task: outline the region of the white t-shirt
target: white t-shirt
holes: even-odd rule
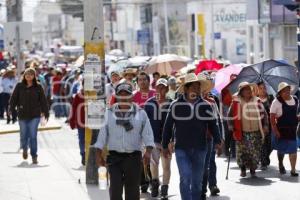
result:
[[[275,114],[276,114],[277,117],[281,117],[282,115],[282,104],[276,97],[272,103],[270,110],[270,113]],[[292,106],[296,104],[294,103],[296,103],[294,98],[291,99],[287,101],[284,101],[288,104],[286,105]]]

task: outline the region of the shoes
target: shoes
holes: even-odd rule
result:
[[[145,185],[141,185],[141,193],[147,193],[148,189],[148,184],[143,184]]]
[[[22,156],[25,161],[28,157],[28,154],[27,149],[25,149],[27,150],[23,149],[23,153]]]
[[[286,174],[286,171],[284,166],[280,166],[282,167],[279,167],[279,170],[280,174]]]
[[[159,193],[159,180],[155,179],[154,178],[151,182],[151,197],[156,198],[154,197],[158,197]]]
[[[240,176],[242,177],[246,177],[246,167],[244,166],[241,167],[241,172]]]
[[[263,171],[267,170],[268,168],[268,166],[261,166],[260,170],[261,169]]]
[[[34,164],[38,164],[37,156],[33,157],[32,158],[32,163]]]
[[[85,165],[85,156],[82,156],[81,163],[84,167]]]
[[[211,186],[213,187],[210,187],[211,196],[217,196],[218,193],[220,193],[220,189],[216,186]]]
[[[162,185],[161,188],[161,199],[165,199],[164,200],[168,199],[168,187],[169,189],[168,185]]]
[[[300,175],[294,171],[291,171],[290,173],[292,177],[298,177]]]
[[[252,177],[255,177],[256,175],[255,169],[250,169],[250,173]]]

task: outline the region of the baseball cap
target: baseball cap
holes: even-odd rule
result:
[[[113,71],[109,74],[112,76],[115,74],[116,75],[120,76],[120,72],[117,71]]]
[[[117,85],[116,88],[116,94],[118,94],[122,91],[125,91],[129,93],[130,94],[134,93],[133,92],[133,89],[131,85],[132,84],[126,83],[121,83]]]
[[[168,81],[168,83],[169,85],[174,84],[176,84],[176,78],[174,77],[170,77]]]
[[[164,86],[168,87],[168,81],[166,80],[167,79],[161,78],[157,80],[156,85],[156,86],[160,85],[164,85]]]

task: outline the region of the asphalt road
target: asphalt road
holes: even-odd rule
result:
[[[0,135],[0,200],[104,200],[109,199],[107,190],[101,190],[96,186],[87,186],[85,183],[85,169],[81,165],[76,131],[70,130],[60,119],[59,123],[63,125],[63,129],[46,131],[38,135],[39,153],[39,164],[35,166],[31,164],[30,158],[26,161],[22,160],[22,155],[19,151],[19,134],[15,133],[4,135]],[[225,180],[227,163],[227,158],[217,158],[218,174],[218,185],[221,191],[220,196],[216,197],[209,197],[210,200],[296,200],[300,200],[300,179],[296,178],[290,177],[289,172],[290,168],[287,156],[285,159],[285,165],[288,173],[285,175],[279,175],[277,168],[277,164],[276,153],[273,151],[271,167],[266,171],[257,171],[257,178],[251,178],[248,174],[248,178],[240,178],[239,174],[240,172],[234,159],[230,165],[229,180]],[[179,178],[175,158],[172,161],[172,174],[170,186],[170,200],[181,200],[179,192]],[[149,194],[147,195],[142,195],[141,199],[151,199]],[[4,121],[0,122],[1,129],[5,129]],[[297,163],[298,169],[300,169],[300,158]]]

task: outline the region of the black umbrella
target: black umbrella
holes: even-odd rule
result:
[[[299,83],[298,71],[296,67],[283,62],[272,60],[268,60],[263,62],[246,67],[242,70],[235,80],[229,84],[226,88],[232,95],[238,91],[238,85],[242,82],[256,83],[260,82],[264,82],[266,86],[267,90],[269,94],[276,95],[279,83],[284,82],[288,83],[288,84],[296,86],[294,91],[291,92],[295,93],[297,91]]]

